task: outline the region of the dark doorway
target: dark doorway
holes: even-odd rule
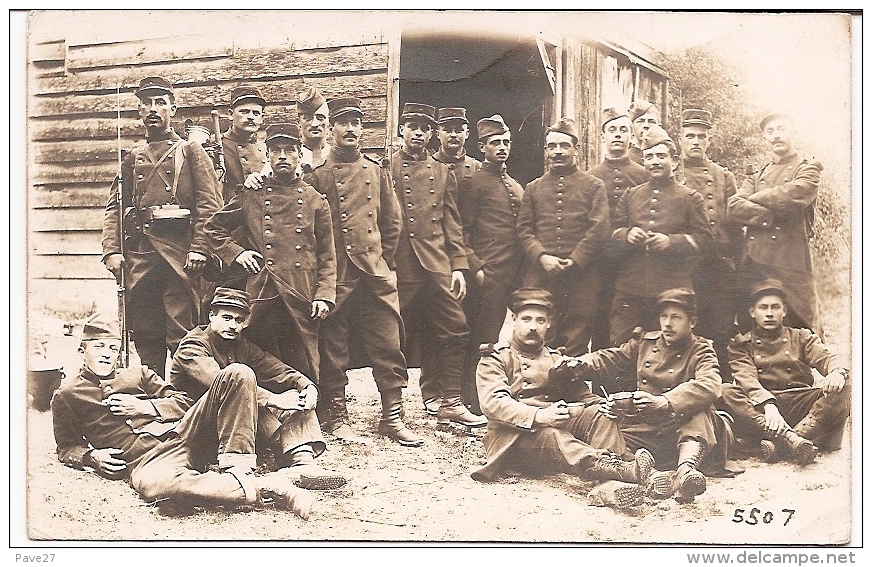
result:
[[[430,34],[408,34],[402,35],[400,54],[400,110],[406,101],[420,102],[439,107],[459,106],[467,109],[471,134],[467,143],[467,154],[482,160],[476,133],[476,123],[481,118],[500,113],[512,132],[513,146],[507,166],[509,173],[523,185],[543,173],[542,149],[545,121],[553,103],[553,92],[542,53],[534,37],[479,38],[466,35]],[[433,149],[439,146],[434,134]]]

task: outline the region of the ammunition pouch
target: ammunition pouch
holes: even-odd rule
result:
[[[192,217],[190,209],[182,208],[177,205],[171,204],[160,205],[143,208],[141,214],[142,222],[146,225],[150,225],[155,232],[160,233],[178,235],[186,234],[190,227],[192,222]]]
[[[124,239],[127,246],[137,245],[142,235],[143,230],[139,215],[137,211],[134,207],[127,207],[124,212],[123,219]]]

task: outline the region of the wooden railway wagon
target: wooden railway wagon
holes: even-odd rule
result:
[[[181,134],[186,119],[211,129],[210,111],[217,107],[225,130],[230,89],[241,84],[257,85],[267,99],[266,122],[296,121],[295,94],[313,84],[328,98],[353,95],[362,99],[365,115],[363,145],[367,152],[388,155],[397,144],[398,119],[403,102],[414,100],[438,106],[466,106],[471,121],[500,112],[513,132],[514,147],[508,168],[520,182],[527,182],[543,173],[543,127],[564,115],[576,118],[582,134],[582,167],[591,167],[602,158],[598,117],[605,106],[627,107],[634,98],[653,100],[666,112],[666,76],[650,60],[650,49],[635,44],[632,50],[591,34],[553,38],[540,33],[487,34],[468,29],[462,34],[432,25],[374,27],[371,13],[367,25],[353,26],[355,15],[343,13],[344,28],[327,35],[328,26],[303,26],[298,15],[281,12],[262,13],[257,35],[239,25],[225,25],[219,33],[204,33],[202,21],[194,34],[184,21],[198,22],[199,13],[173,12],[164,15],[178,26],[125,26],[130,17],[118,12],[31,13],[27,49],[28,260],[27,273],[29,308],[82,313],[96,303],[98,309],[114,308],[115,283],[101,263],[100,230],[109,187],[118,168],[119,132],[123,149],[143,143],[145,130],[138,118],[134,91],[141,77],[160,74],[175,85],[179,110],[173,123]],[[471,155],[479,156],[474,133],[467,144]],[[230,21],[240,13],[210,14]]]

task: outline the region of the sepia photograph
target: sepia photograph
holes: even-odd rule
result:
[[[22,51],[10,51],[10,68],[22,68],[21,109],[24,195],[9,217],[21,227],[22,271],[11,268],[11,304],[21,310],[22,371],[11,373],[10,439],[23,449],[21,498],[12,540],[23,546],[208,544],[341,545],[836,546],[861,546],[861,406],[859,249],[861,12],[364,10],[57,10],[20,11]],[[736,550],[713,563],[745,562]]]

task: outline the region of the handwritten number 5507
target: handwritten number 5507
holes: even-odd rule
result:
[[[761,509],[754,507],[749,512],[747,518],[744,517],[745,509],[740,508],[734,509],[734,515],[732,519],[733,523],[741,523],[743,522],[749,525],[757,525],[761,519],[764,524],[770,524],[774,519],[774,514],[770,511],[763,512],[762,517],[758,518],[758,516],[762,511]],[[794,514],[796,510],[786,508],[781,510],[781,512],[787,514],[783,526],[786,526]]]

